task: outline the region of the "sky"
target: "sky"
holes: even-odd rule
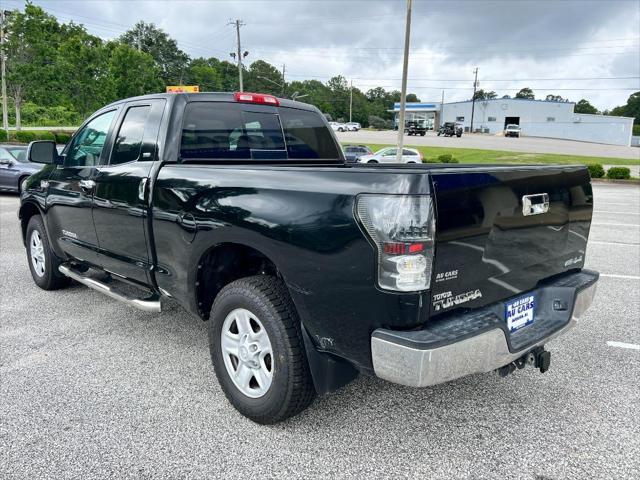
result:
[[[539,99],[550,93],[575,101],[587,97],[600,111],[624,104],[631,93],[640,90],[640,0],[414,0],[411,28],[408,92],[415,92],[422,101],[439,101],[444,90],[445,101],[465,100],[472,96],[474,68],[478,68],[479,88],[513,96],[522,87],[531,87]],[[242,49],[248,51],[247,62],[263,59],[279,67],[286,65],[286,81],[312,79],[325,82],[334,75],[342,75],[363,91],[377,86],[400,90],[407,0],[275,0],[197,1],[157,0],[153,1],[121,0],[33,0],[63,22],[83,23],[89,32],[106,39],[116,38],[139,20],[154,23],[176,39],[180,47],[192,57],[214,57],[233,61],[228,54],[236,49],[235,29],[229,22],[236,19],[244,21],[241,30]],[[25,3],[18,0],[2,0],[3,8],[20,8]]]

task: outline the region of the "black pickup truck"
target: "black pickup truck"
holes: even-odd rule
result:
[[[60,156],[51,141],[32,142],[28,152],[29,160],[47,165],[23,183],[19,215],[30,270],[36,284],[47,291],[62,288],[74,280],[147,312],[160,312],[161,303],[171,298],[208,323],[212,362],[222,389],[236,409],[258,423],[276,423],[305,409],[316,395],[331,392],[364,372],[404,385],[425,387],[468,375],[496,370],[503,375],[530,364],[545,372],[551,357],[544,344],[573,326],[592,301],[599,274],[583,269],[593,203],[589,173],[583,166],[348,165],[330,128],[316,107],[267,95],[243,93],[155,94],[119,101],[96,112],[79,129]]]

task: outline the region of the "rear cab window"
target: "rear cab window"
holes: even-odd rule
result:
[[[337,145],[322,118],[317,112],[284,107],[264,107],[255,105],[221,102],[190,102],[185,109],[181,142],[180,155],[183,160],[192,159],[244,160],[255,161],[303,161],[314,160],[335,162],[341,160]]]

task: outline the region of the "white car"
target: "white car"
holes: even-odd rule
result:
[[[345,124],[347,128],[348,131],[357,131],[361,129],[361,124],[357,122],[349,122]]]
[[[396,159],[397,147],[386,147],[370,155],[364,155],[359,157],[357,161],[360,163],[395,163]],[[423,159],[422,153],[415,149],[411,148],[403,148],[402,157],[402,163],[422,163]]]
[[[507,125],[504,131],[504,136],[507,137],[520,137],[521,133],[521,128],[519,125],[515,124],[511,124]]]
[[[346,124],[337,122],[329,122],[329,124],[331,127],[333,131],[344,132],[348,130],[348,126],[347,128]]]

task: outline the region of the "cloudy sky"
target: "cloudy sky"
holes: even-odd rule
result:
[[[474,67],[479,69],[480,88],[513,95],[522,87],[530,86],[539,99],[552,92],[574,101],[587,97],[600,110],[625,103],[630,93],[640,88],[640,0],[448,0],[414,0],[408,88],[423,100],[439,100],[443,90],[447,101],[467,99],[471,94]],[[241,30],[243,49],[250,52],[248,60],[264,59],[279,66],[286,63],[287,80],[317,79],[323,81],[339,73],[364,90],[377,86],[400,89],[406,0],[323,0],[205,1],[33,0],[64,22],[71,20],[85,25],[90,32],[104,38],[115,38],[140,19],[157,24],[178,41],[180,47],[192,56],[227,58],[235,46],[235,31],[227,22],[238,17],[245,23]],[[2,0],[4,8],[22,7],[22,0]]]

